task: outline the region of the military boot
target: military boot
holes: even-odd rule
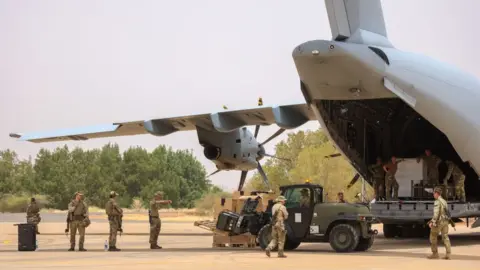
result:
[[[76,244],[72,244],[69,250],[67,251],[74,251],[75,245]]]
[[[446,260],[450,260],[451,258],[451,254],[450,253],[446,253],[446,255],[442,258]]]
[[[162,249],[162,247],[157,245],[158,244],[151,244],[151,247],[149,248],[154,249]]]
[[[79,249],[79,251],[87,251],[86,248],[85,250],[83,246],[80,246]]]
[[[270,250],[268,247],[265,251],[267,256],[270,257],[271,255],[270,254]]]
[[[426,257],[429,259],[438,259],[439,257],[438,253],[433,253],[430,255]]]
[[[283,250],[281,250],[280,252],[279,250],[278,257],[279,258],[285,258],[288,256],[284,255]]]

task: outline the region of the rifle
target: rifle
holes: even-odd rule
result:
[[[454,230],[455,232],[456,230],[455,225],[456,225],[454,221],[452,220],[450,211],[447,206],[444,206],[446,211],[445,215],[447,216],[447,220]]]
[[[149,219],[149,223],[152,224],[152,221],[151,210],[148,211]]]
[[[69,226],[71,218],[71,214],[73,213],[69,212],[68,211],[66,221],[66,225],[65,234],[67,235],[69,232]]]
[[[120,233],[120,237],[122,235],[123,231],[122,225],[123,221],[123,214],[119,216],[118,217],[118,226],[119,224],[118,232]]]

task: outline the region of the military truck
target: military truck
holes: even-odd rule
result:
[[[377,230],[372,230],[371,226],[374,221],[374,217],[367,206],[359,204],[329,202],[325,202],[322,186],[308,183],[303,184],[291,185],[280,187],[281,195],[285,196],[287,200],[285,205],[289,214],[288,218],[285,225],[287,232],[284,250],[294,250],[303,242],[329,242],[332,248],[337,252],[367,251],[373,244],[375,235],[377,234]],[[262,227],[258,233],[258,242],[262,249],[265,249],[271,240],[271,224],[268,223]],[[271,213],[271,207],[266,211]]]

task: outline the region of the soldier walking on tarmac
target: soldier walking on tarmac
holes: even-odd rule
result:
[[[432,254],[426,258],[432,259],[436,259],[439,257],[438,252],[438,247],[437,243],[438,239],[438,235],[440,232],[446,251],[446,255],[443,259],[450,259],[451,253],[451,246],[448,234],[449,218],[447,215],[448,205],[446,201],[441,197],[442,190],[439,186],[434,189],[434,196],[435,200],[434,207],[434,213],[432,218],[428,223],[431,230],[430,233],[430,239]]]
[[[271,225],[272,223],[272,239],[266,249],[266,255],[270,258],[270,253],[273,248],[278,244],[278,258],[284,258],[288,257],[284,255],[284,245],[285,241],[286,233],[284,222],[288,217],[288,212],[285,206],[286,199],[284,196],[280,196],[274,201],[278,202],[272,207],[272,216],[273,214]]]
[[[84,201],[82,193],[76,191],[75,195],[75,199],[71,201],[68,207],[69,220],[70,232],[70,241],[71,247],[68,251],[74,251],[75,245],[75,240],[76,232],[78,229],[79,235],[79,251],[88,251],[84,248],[85,232],[85,228],[89,226],[90,222],[89,220],[88,207]]]
[[[149,239],[151,249],[161,249],[162,247],[157,245],[158,238],[161,228],[161,220],[159,214],[159,206],[163,204],[170,204],[173,202],[170,200],[162,200],[163,198],[164,193],[160,191],[159,191],[155,193],[154,198],[150,203],[149,215],[150,225],[150,241]]]
[[[36,234],[40,234],[38,228],[38,224],[41,220],[41,218],[39,212],[40,210],[36,202],[35,198],[31,198],[31,201],[27,208],[26,212],[27,218],[27,223],[30,224],[34,224],[35,226],[35,228]]]
[[[109,242],[109,251],[121,251],[116,246],[117,231],[121,230],[121,224],[120,220],[123,215],[123,210],[117,204],[115,199],[118,194],[114,191],[110,191],[110,200],[106,203],[105,210],[108,217],[110,227]]]

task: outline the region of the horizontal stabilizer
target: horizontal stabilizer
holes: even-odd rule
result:
[[[306,104],[295,104],[291,105],[283,105],[275,107],[260,107],[249,109],[230,111],[223,111],[218,113],[208,114],[201,114],[169,118],[164,118],[141,121],[135,121],[94,126],[45,132],[37,132],[25,134],[19,133],[11,133],[10,137],[15,138],[21,141],[28,141],[37,143],[65,141],[71,140],[78,141],[99,138],[148,134],[159,136],[165,136],[178,131],[185,131],[196,130],[197,127],[214,132],[229,132],[244,126],[257,125],[267,125],[276,124],[281,127],[287,129],[291,129],[296,128],[311,120],[315,120],[315,116]]]

